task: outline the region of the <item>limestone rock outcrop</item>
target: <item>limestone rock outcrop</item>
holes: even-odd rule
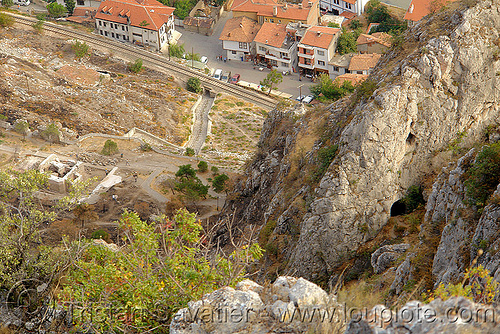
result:
[[[235,289],[227,287],[217,290],[204,296],[201,300],[189,303],[187,308],[179,310],[173,318],[170,327],[170,334],[204,334],[211,333],[224,334],[237,333],[241,334],[250,333],[288,332],[297,333],[311,332],[320,333],[340,333],[345,328],[340,314],[341,308],[334,299],[318,286],[302,278],[297,278],[286,276],[280,276],[270,287],[264,287],[250,280],[245,280],[239,283]]]
[[[287,190],[285,178],[301,161],[290,154],[299,143],[295,142],[297,133],[315,129],[303,129],[304,121],[295,121],[286,132],[277,125],[288,115],[277,112],[269,119],[261,137],[261,143],[273,141],[272,147],[262,147],[260,154],[247,169],[245,182],[236,187],[240,195],[237,199],[229,202],[225,209],[225,216],[236,214],[236,224],[266,224],[271,217],[277,222],[275,232],[282,233],[292,230],[290,222],[297,218],[300,232],[291,247],[281,250],[295,274],[309,279],[318,280],[326,277],[367,240],[383,227],[390,216],[393,203],[400,199],[411,185],[417,184],[426,176],[437,172],[447,164],[454,146],[466,145],[477,141],[483,136],[488,125],[500,122],[499,104],[500,100],[499,80],[500,64],[497,42],[500,36],[500,2],[496,0],[481,1],[470,9],[457,4],[458,9],[445,11],[425,19],[407,31],[402,50],[394,49],[383,56],[369,79],[376,87],[370,98],[362,98],[354,104],[339,101],[331,106],[327,126],[340,134],[335,142],[339,145],[338,153],[316,188],[308,192],[307,183],[292,196],[284,196]],[[294,212],[293,200],[306,194],[307,209],[305,213]],[[346,122],[339,124],[339,114],[348,115]],[[311,151],[303,153],[303,159],[310,159]],[[453,271],[441,275],[455,276]],[[441,273],[437,263],[435,273]]]

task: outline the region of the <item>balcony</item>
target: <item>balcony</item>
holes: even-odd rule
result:
[[[314,63],[307,64],[303,63],[298,62],[300,63],[298,63],[299,67],[300,67],[308,69],[314,69]]]
[[[310,59],[314,59],[314,53],[302,53],[299,49],[298,56],[301,57]]]
[[[291,61],[289,57],[285,57],[281,58],[275,55],[268,52],[265,54],[265,58],[270,60],[274,60],[282,62],[290,63]]]

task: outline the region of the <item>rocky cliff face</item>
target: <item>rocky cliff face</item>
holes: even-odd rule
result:
[[[280,248],[281,254],[288,260],[287,265],[297,275],[313,279],[324,277],[386,223],[391,213],[391,207],[404,193],[409,186],[419,183],[424,177],[439,171],[451,154],[451,148],[481,140],[487,126],[499,121],[500,21],[500,1],[482,1],[470,9],[459,4],[420,23],[408,30],[402,48],[393,50],[384,56],[369,80],[377,89],[352,103],[341,101],[329,107],[325,125],[329,138],[320,138],[297,158],[303,135],[317,130],[311,128],[311,114],[296,122],[292,115],[277,112],[267,121],[261,140],[261,152],[246,171],[246,179],[237,186],[238,197],[226,206],[224,215],[233,215],[238,224],[267,224],[271,218],[276,221],[275,234],[288,234],[296,225],[301,232],[291,240],[292,246]],[[338,153],[318,183],[307,184],[291,193],[286,180],[294,169],[300,169],[303,161],[313,161],[315,153],[325,139],[338,145]],[[298,197],[304,198],[304,209],[295,204]],[[437,262],[435,270],[438,275],[454,275],[441,271]],[[283,127],[284,119],[289,119],[288,125]]]

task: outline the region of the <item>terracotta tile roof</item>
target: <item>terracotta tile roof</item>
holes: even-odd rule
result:
[[[293,4],[285,3],[287,4],[279,3],[274,0],[235,0],[231,8],[232,11],[249,12],[256,13],[260,16],[267,16],[269,17],[274,16],[277,18],[306,21],[309,14],[311,7],[315,5],[316,1],[314,1],[312,6],[308,5],[308,0],[303,0],[301,9],[298,4]],[[276,15],[274,15],[274,7],[276,7]]]
[[[300,43],[311,46],[326,49],[328,48],[336,34],[339,33],[340,29],[322,26],[315,26],[308,28],[303,38],[301,39]]]
[[[73,16],[88,17],[94,16],[96,14],[97,10],[97,8],[91,7],[76,7],[73,12],[72,15]]]
[[[405,14],[404,18],[405,20],[418,21],[431,12],[431,4],[434,0],[412,0]],[[451,2],[453,2],[456,0],[443,0],[443,4]]]
[[[156,31],[166,22],[168,21],[170,15],[172,15],[174,8],[166,6],[155,0],[109,0],[101,3],[95,17],[99,19],[123,24],[127,24],[127,17],[131,18],[129,23],[133,26]],[[147,23],[144,26],[143,22]]]
[[[347,73],[345,74],[343,74],[336,77],[334,81],[339,83],[340,85],[345,81],[351,81],[352,85],[356,85],[364,81],[368,78],[368,75],[359,74]]]
[[[385,33],[375,33],[371,35],[365,34],[360,34],[357,40],[357,45],[367,44],[372,43],[376,43],[389,47],[391,46],[390,40],[391,36],[389,34]]]
[[[255,38],[261,26],[255,21],[243,16],[240,17],[234,18],[227,21],[219,38],[221,40],[233,41],[251,43]]]
[[[347,19],[351,19],[357,16],[357,14],[355,13],[350,12],[346,11],[343,12],[338,16],[342,16],[346,18]]]
[[[361,54],[357,55],[354,55],[351,59],[348,69],[350,70],[348,71],[365,71],[374,68],[381,56],[380,54]]]
[[[268,45],[279,48],[281,48],[284,42],[287,35],[286,25],[281,24],[277,24],[265,22],[255,37],[254,41],[260,43]]]

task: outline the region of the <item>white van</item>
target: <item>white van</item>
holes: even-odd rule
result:
[[[222,75],[222,69],[217,69],[214,73],[213,77],[218,80],[220,80]]]
[[[30,0],[13,0],[13,4],[15,5],[19,5],[26,6],[30,5]]]

